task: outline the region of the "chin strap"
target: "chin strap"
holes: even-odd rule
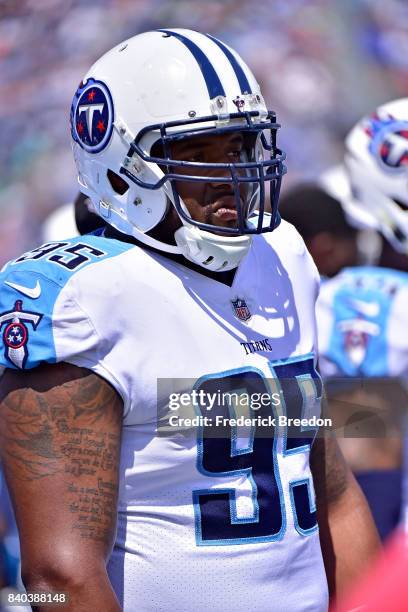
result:
[[[232,237],[221,236],[204,231],[192,226],[184,225],[175,232],[175,239],[185,258],[199,265],[208,270],[216,272],[228,271],[237,267],[250,248],[252,237],[248,235]]]
[[[144,233],[132,227],[132,235],[136,238],[141,242],[158,250],[169,253],[178,254],[184,254],[182,250],[179,246],[173,245],[168,244],[153,238],[147,234]]]

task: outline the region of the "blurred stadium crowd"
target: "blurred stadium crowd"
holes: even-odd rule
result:
[[[301,182],[317,180],[327,168],[341,161],[344,150],[344,137],[356,120],[383,102],[408,95],[408,4],[403,0],[266,0],[258,5],[240,0],[36,0],[5,1],[0,2],[0,244],[0,264],[39,244],[45,219],[61,205],[74,200],[78,192],[69,141],[69,106],[80,75],[85,73],[89,65],[107,49],[136,33],[165,26],[183,27],[211,32],[235,48],[255,71],[269,107],[275,109],[282,127],[279,144],[287,153],[288,174],[284,181],[284,192]],[[9,518],[9,506],[3,490],[0,474],[0,583],[16,583],[17,576],[16,534],[8,532],[5,523]],[[7,564],[2,568],[1,540],[7,532]]]

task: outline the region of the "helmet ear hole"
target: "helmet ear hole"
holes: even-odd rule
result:
[[[107,171],[107,177],[111,186],[114,191],[120,195],[125,194],[129,188],[129,184],[120,176],[111,170],[109,168]]]

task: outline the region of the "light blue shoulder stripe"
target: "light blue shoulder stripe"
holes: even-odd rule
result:
[[[86,267],[119,255],[131,249],[135,245],[93,235],[81,237],[45,244],[8,263],[0,274],[0,366],[18,369],[26,369],[36,367],[42,362],[56,363],[56,354],[53,333],[53,315],[55,304],[62,290],[75,273]]]

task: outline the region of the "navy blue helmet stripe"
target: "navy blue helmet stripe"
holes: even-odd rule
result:
[[[247,77],[243,69],[231,51],[220,41],[216,38],[208,34],[205,35],[212,40],[223,52],[230,62],[238,80],[241,90],[241,94],[251,94],[252,90]]]
[[[220,79],[215,69],[203,51],[195,43],[185,36],[177,32],[161,29],[159,31],[175,37],[183,43],[190,51],[196,60],[204,77],[210,98],[212,99],[218,96],[225,96],[226,94]]]

